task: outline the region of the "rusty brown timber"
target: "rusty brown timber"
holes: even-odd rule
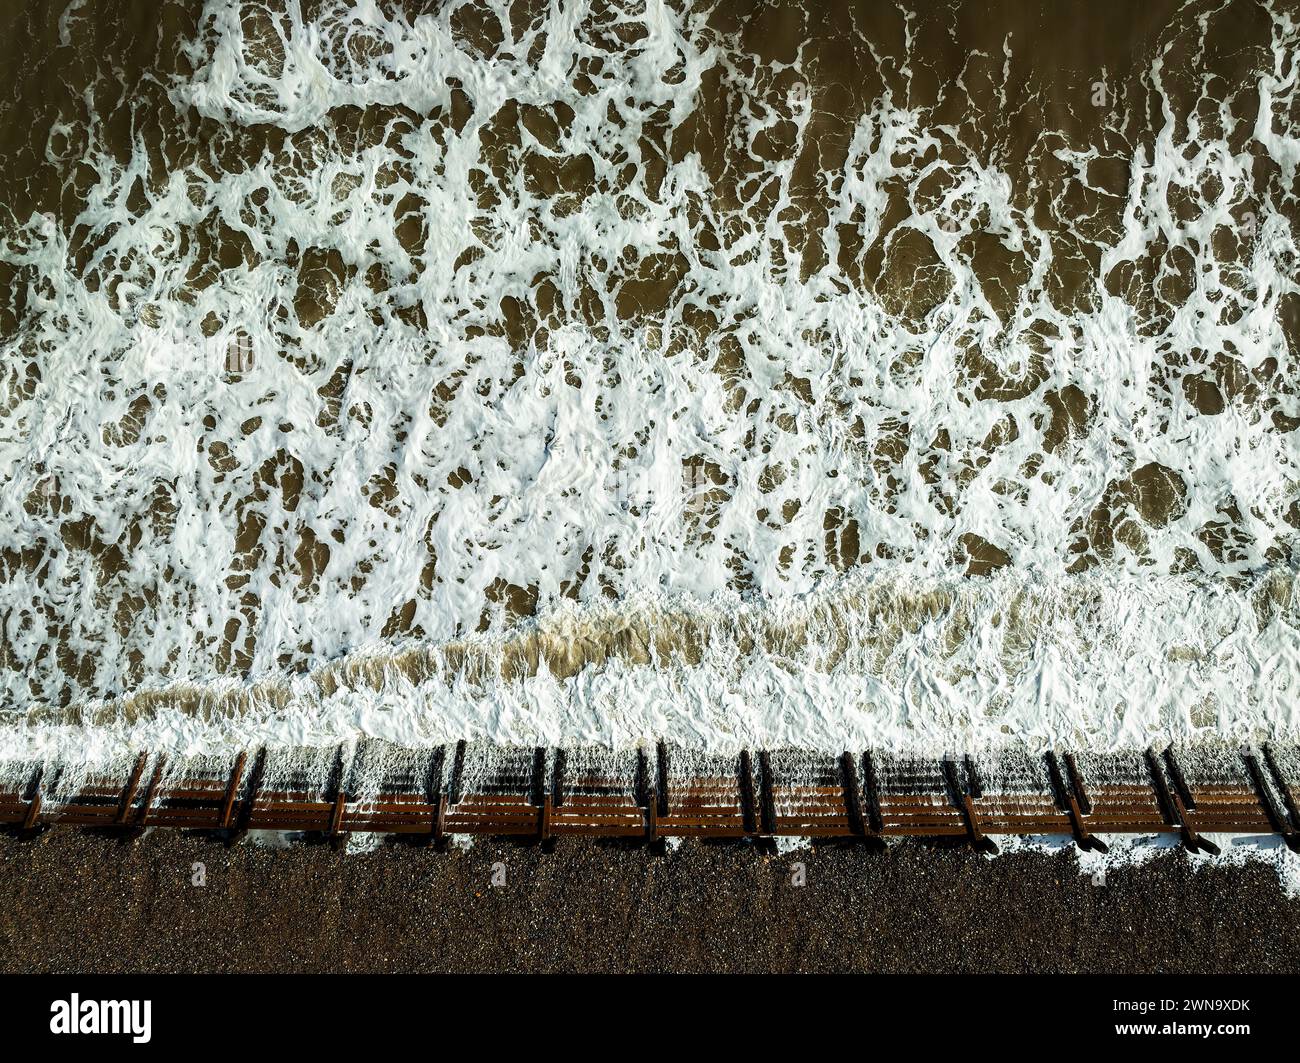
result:
[[[61,768],[35,764],[19,788],[0,788],[0,823],[23,832],[61,824],[122,830],[161,827],[240,834],[248,830],[308,832],[339,838],[352,831],[423,835],[434,841],[453,834],[535,837],[538,841],[566,835],[654,839],[671,837],[764,838],[783,836],[854,838],[877,842],[889,837],[954,838],[993,851],[992,835],[1071,835],[1083,849],[1105,849],[1097,835],[1176,833],[1190,850],[1219,851],[1205,833],[1274,834],[1300,852],[1300,748],[1269,745],[1207,757],[1173,748],[1108,754],[1014,753],[914,758],[869,750],[836,755],[789,751],[742,751],[735,757],[683,754],[684,769],[674,770],[676,751],[663,743],[614,759],[584,750],[494,747],[464,741],[427,750],[402,750],[400,761],[371,774],[372,792],[358,796],[351,771],[363,762],[367,742],[354,751],[339,746],[323,783],[313,782],[301,766],[266,782],[268,757],[293,757],[294,751],[240,751],[219,771],[210,759],[170,766],[165,757],[141,751],[121,774],[93,773],[53,799]],[[466,780],[467,749],[490,767]]]

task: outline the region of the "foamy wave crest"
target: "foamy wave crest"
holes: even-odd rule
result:
[[[76,749],[93,761],[143,747],[185,755],[216,752],[240,744],[328,745],[366,734],[412,748],[479,736],[506,743],[629,746],[658,738],[711,751],[772,747],[974,750],[1002,747],[1130,748],[1154,740],[1255,742],[1300,734],[1296,685],[1300,656],[1295,578],[1279,573],[1239,590],[1205,589],[1182,579],[1068,577],[1044,582],[1003,575],[983,581],[919,580],[907,575],[847,579],[813,597],[758,605],[737,600],[704,608],[688,600],[632,606],[570,606],[511,632],[401,651],[377,645],[306,675],[248,685],[237,681],[158,688],[122,699],[18,716],[4,733],[0,756],[27,758]]]

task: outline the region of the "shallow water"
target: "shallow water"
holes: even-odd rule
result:
[[[421,744],[457,737],[626,745],[654,735],[700,745],[1132,745],[1202,736],[1247,741],[1300,734],[1296,579],[1300,207],[1300,14],[1293,3],[815,4],[311,2],[123,4],[94,1],[6,8],[0,113],[0,527],[0,751],[218,748],[264,740],[321,743],[364,733]]]

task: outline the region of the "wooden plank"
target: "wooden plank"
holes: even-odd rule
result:
[[[552,804],[552,814],[551,823],[552,829],[558,829],[559,823],[576,823],[592,825],[606,824],[615,825],[631,823],[640,825],[643,819],[642,810],[638,808],[630,809],[625,812],[591,811],[575,809],[571,807],[557,811]]]
[[[638,838],[642,836],[644,828],[640,822],[629,825],[598,825],[592,826],[556,821],[552,826],[552,837],[564,835],[586,835],[598,837],[621,837]]]
[[[949,824],[936,824],[932,826],[927,825],[925,829],[919,830],[910,825],[892,824],[887,822],[882,826],[881,835],[888,837],[969,837],[969,831],[967,826],[959,817],[955,817],[953,822]]]
[[[172,802],[185,800],[208,803],[214,803],[220,808],[221,798],[226,788],[226,782],[214,780],[205,785],[202,781],[193,782],[189,787],[184,782],[168,784],[165,788],[163,799]]]
[[[779,818],[774,836],[803,837],[851,838],[856,836],[851,830],[847,822],[842,820],[833,824],[811,823],[801,820],[789,821]]]
[[[535,822],[538,806],[523,798],[481,798],[476,795],[470,795],[454,808],[457,814],[467,814],[471,813],[484,816],[494,816],[527,818]]]
[[[922,794],[909,794],[887,793],[882,798],[882,809],[891,809],[895,811],[921,810],[939,808],[957,808],[958,804],[955,796],[948,793]]]

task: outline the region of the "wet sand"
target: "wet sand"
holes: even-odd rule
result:
[[[1300,899],[1287,899],[1269,868],[1195,868],[1176,850],[1141,867],[1111,870],[1103,887],[1078,874],[1073,855],[1010,854],[992,861],[963,850],[901,844],[882,852],[831,846],[771,856],[744,845],[687,845],[663,855],[602,843],[562,841],[553,852],[491,841],[444,853],[402,845],[352,855],[307,843],[277,850],[246,844],[230,847],[195,836],[156,831],[131,843],[87,833],[55,830],[32,842],[0,837],[0,972],[845,972],[920,973],[955,972],[1300,973]],[[806,886],[790,885],[795,862],[806,865]],[[205,864],[206,886],[191,886],[194,862]],[[497,862],[505,865],[505,886],[490,885]]]

